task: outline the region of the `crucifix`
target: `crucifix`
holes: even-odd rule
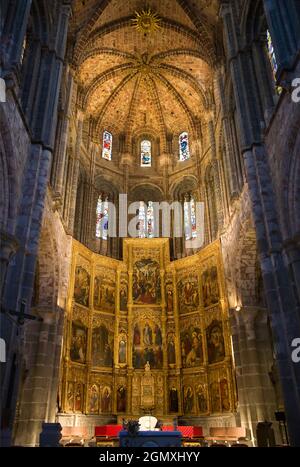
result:
[[[1,313],[5,314],[18,326],[22,326],[25,324],[25,320],[30,320],[43,321],[43,319],[30,314],[26,313],[26,305],[27,303],[25,299],[21,301],[20,311],[8,310],[6,310],[1,304]],[[16,319],[13,318],[15,315]]]

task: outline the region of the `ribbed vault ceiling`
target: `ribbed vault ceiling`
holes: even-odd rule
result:
[[[98,132],[105,128],[115,132],[134,134],[147,128],[164,138],[169,133],[178,133],[183,130],[192,130],[196,121],[201,119],[204,112],[208,109],[212,84],[212,70],[215,60],[215,39],[217,8],[218,0],[205,0],[194,2],[174,0],[149,0],[146,5],[142,0],[104,0],[76,0],[74,7],[74,12],[71,32],[76,40],[73,55],[73,60],[82,91],[82,99],[86,113],[95,120]],[[136,11],[140,12],[148,7],[159,16],[159,30],[147,34],[135,28],[133,22]]]

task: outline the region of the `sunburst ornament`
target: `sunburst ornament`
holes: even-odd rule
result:
[[[155,32],[160,29],[160,26],[161,20],[158,15],[158,14],[154,12],[149,8],[149,9],[142,10],[141,12],[137,12],[135,13],[135,17],[132,21],[135,28],[146,35]]]

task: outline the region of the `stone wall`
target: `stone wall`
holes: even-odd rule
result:
[[[18,410],[15,422],[15,443],[24,446],[33,446],[37,444],[43,421],[54,422],[56,417],[59,374],[61,366],[61,352],[66,301],[69,282],[69,271],[71,260],[71,250],[72,238],[66,235],[60,219],[58,213],[53,210],[53,204],[50,191],[47,195],[38,254],[38,268],[37,272],[35,302],[31,310],[41,321],[36,321],[28,324],[25,329],[24,336],[24,346],[21,381],[18,399]]]

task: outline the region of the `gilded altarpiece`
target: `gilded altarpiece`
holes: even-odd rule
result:
[[[125,239],[124,244],[124,257],[122,262],[97,255],[74,240],[73,258],[65,328],[60,397],[60,408],[62,413],[77,413],[91,415],[114,415],[130,417],[142,416],[145,412],[150,411],[157,416],[169,416],[180,415],[187,417],[215,415],[234,412],[236,408],[236,394],[234,381],[228,318],[228,307],[225,295],[223,268],[219,241],[213,244],[194,255],[174,262],[170,261],[168,239]]]

